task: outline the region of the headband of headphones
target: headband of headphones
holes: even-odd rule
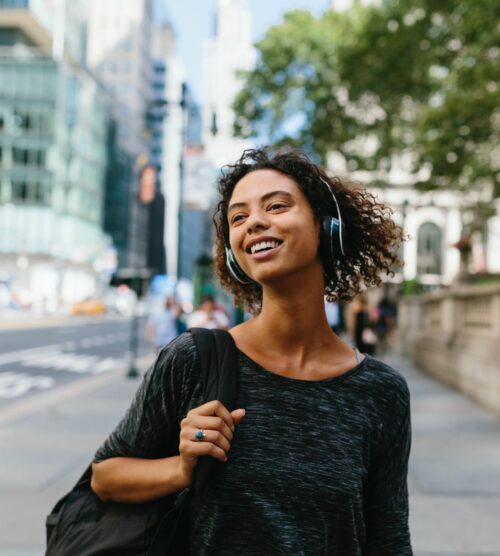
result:
[[[320,180],[324,183],[328,191],[331,195],[336,206],[337,210],[338,217],[339,239],[340,248],[343,256],[344,255],[345,257],[345,253],[343,243],[343,225],[341,213],[339,205],[335,195],[329,183],[325,179],[320,176]]]

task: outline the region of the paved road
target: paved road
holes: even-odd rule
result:
[[[81,321],[70,322],[64,326],[59,326],[6,331],[0,331],[0,418],[5,410],[29,398],[35,398],[45,392],[56,389],[91,375],[106,373],[122,366],[128,354],[131,323],[128,319],[114,319],[85,319]],[[139,355],[150,351],[150,347],[143,343],[143,321],[139,328]]]
[[[391,356],[387,361],[402,371],[409,383],[412,399],[413,441],[409,474],[410,502],[410,522],[415,556],[500,556],[500,420],[454,391],[418,371],[406,360]],[[0,420],[0,444],[2,451],[0,462],[0,556],[39,556],[43,554],[44,540],[44,517],[53,504],[77,479],[102,441],[113,428],[126,409],[139,381],[126,379],[122,370],[113,370],[106,373],[91,375],[59,389],[60,395],[50,398],[40,393],[41,403],[18,415],[13,413]],[[152,358],[143,358],[141,364],[144,369]]]

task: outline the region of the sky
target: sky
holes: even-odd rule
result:
[[[212,36],[217,0],[157,0],[157,18],[167,18],[173,25],[176,35],[176,52],[185,67],[187,81],[192,88],[197,100],[202,102],[202,61],[203,47]],[[251,13],[254,43],[264,35],[267,28],[281,21],[283,13],[294,9],[308,9],[316,16],[321,15],[331,4],[330,0],[246,0]]]

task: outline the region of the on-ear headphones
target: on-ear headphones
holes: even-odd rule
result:
[[[249,284],[254,282],[243,270],[238,263],[235,258],[230,247],[226,246],[225,248],[226,256],[226,265],[232,278],[238,282],[244,284]]]
[[[320,176],[320,179],[325,185],[331,195],[336,206],[338,217],[328,215],[321,218],[320,239],[320,251],[322,260],[324,265],[328,265],[327,271],[332,270],[335,262],[340,256],[345,254],[343,243],[343,235],[345,227],[343,223],[338,202],[333,191],[327,181]],[[237,261],[230,247],[226,245],[225,249],[226,255],[226,265],[231,276],[234,280],[242,284],[250,284],[254,282],[243,270]]]
[[[342,218],[340,208],[334,193],[327,181],[320,176],[320,180],[324,183],[327,189],[331,195],[336,206],[338,217],[329,215],[322,217],[321,221],[320,240],[320,251],[323,264],[327,272],[333,271],[336,262],[341,255],[345,256],[343,238],[345,227]]]

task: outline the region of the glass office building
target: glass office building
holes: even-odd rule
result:
[[[0,47],[0,268],[12,285],[24,291],[30,302],[47,308],[82,298],[94,292],[98,278],[95,269],[100,258],[109,247],[110,240],[102,229],[105,179],[107,168],[107,141],[110,123],[105,94],[93,78],[71,61],[56,60],[39,49],[32,48],[24,44]],[[0,29],[4,36],[9,30]]]

